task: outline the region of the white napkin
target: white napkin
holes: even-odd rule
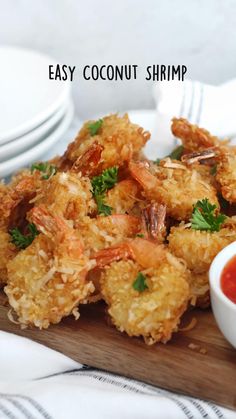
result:
[[[222,138],[228,138],[232,139],[232,143],[235,143],[236,135],[236,120],[235,116],[236,100],[236,79],[218,86],[209,85],[194,81],[187,80],[184,82],[175,81],[171,82],[160,82],[154,85],[154,98],[156,102],[156,113],[155,128],[153,136],[157,144],[160,145],[159,154],[160,158],[168,154],[177,144],[177,140],[172,136],[170,128],[172,117],[183,117],[187,119],[192,123],[205,128],[213,134]]]
[[[99,419],[188,419],[212,418],[231,419],[236,418],[236,413],[208,402],[179,395],[145,384],[77,363],[61,354],[34,342],[5,332],[0,332],[0,418],[21,419],[52,419],[94,418]]]
[[[21,419],[71,419],[75,418],[118,419],[203,419],[236,419],[236,412],[220,407],[208,402],[172,393],[159,388],[79,364],[61,354],[27,339],[0,331],[0,418]],[[176,91],[171,94],[170,87],[166,84],[155,88],[158,92],[159,104],[156,111],[130,112],[131,120],[152,131],[152,139],[147,151],[151,158],[166,154],[173,149],[174,141],[170,133],[169,123],[172,116],[180,114]],[[44,157],[46,159],[63,152],[66,146],[74,137],[81,124],[80,120],[75,120],[70,129],[61,141]],[[163,125],[163,133],[160,127],[160,114],[167,121]],[[202,112],[199,120],[202,125],[212,129],[204,121]],[[233,122],[232,129],[221,133],[223,137],[233,131]],[[192,101],[186,99],[186,108],[183,116],[187,116],[187,104]],[[175,88],[181,93],[184,85]],[[168,103],[173,105],[169,114]],[[205,98],[202,103],[205,110]],[[197,108],[194,101],[192,107]]]

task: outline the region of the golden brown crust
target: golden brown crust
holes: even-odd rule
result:
[[[152,344],[160,341],[166,343],[171,337],[173,331],[177,331],[177,327],[182,314],[186,309],[189,298],[189,289],[186,271],[183,269],[179,271],[166,260],[159,267],[145,274],[148,288],[142,293],[137,291],[132,287],[138,273],[143,269],[135,262],[129,260],[127,261],[113,262],[110,266],[106,268],[102,274],[101,281],[101,291],[103,296],[109,307],[108,311],[114,324],[120,331],[124,331],[130,336],[143,336],[147,344]]]
[[[76,165],[76,171],[85,170],[87,174],[94,175],[99,173],[108,167],[117,166],[122,166],[124,163],[129,161],[145,144],[150,137],[150,133],[146,132],[140,127],[130,122],[127,114],[121,117],[115,114],[103,118],[103,123],[97,134],[93,136],[91,136],[88,126],[95,121],[89,121],[84,124],[74,141],[69,145],[67,151],[63,157],[63,161],[67,160]],[[92,148],[93,153],[89,154]]]
[[[160,166],[152,165],[147,168],[147,164],[142,162],[130,162],[129,166],[131,174],[134,178],[143,188],[143,193],[146,198],[159,202],[161,204],[166,205],[167,214],[178,220],[187,220],[191,217],[194,204],[199,200],[206,198],[212,203],[216,204],[219,207],[216,190],[199,172],[192,168],[192,170],[182,163],[168,159],[166,159],[161,161]]]
[[[223,144],[217,137],[213,136],[205,129],[199,127],[190,123],[184,118],[173,118],[171,128],[173,135],[181,140],[183,145],[186,150],[191,151],[200,151],[204,149],[214,147]]]
[[[11,241],[11,236],[5,231],[0,229],[0,287],[5,284],[7,283],[7,265],[10,260],[14,258],[17,253],[17,249]]]

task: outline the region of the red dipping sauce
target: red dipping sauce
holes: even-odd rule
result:
[[[236,304],[236,256],[233,256],[225,266],[222,273],[221,278],[221,287],[223,292],[230,300]]]

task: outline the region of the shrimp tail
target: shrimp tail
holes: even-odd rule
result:
[[[160,237],[164,233],[165,235],[166,230],[165,226],[166,210],[166,205],[164,205],[156,203],[152,203],[152,204],[145,208],[142,212],[142,220],[143,226],[148,238],[156,240],[160,239]]]
[[[72,166],[71,171],[77,173],[81,171],[82,175],[87,175],[94,174],[98,167],[101,159],[101,155],[104,148],[103,146],[96,141],[95,143],[91,145],[87,151],[83,154],[78,157]]]
[[[103,267],[108,265],[113,262],[118,261],[122,259],[128,259],[132,257],[132,253],[129,247],[128,243],[123,243],[123,244],[98,251],[93,256],[93,260],[94,258],[96,262],[96,266],[99,268],[103,268]]]
[[[47,209],[42,206],[37,206],[39,207],[35,207],[30,211],[29,216],[31,221],[35,224],[39,231],[43,233],[48,236],[54,236],[58,235],[59,231],[61,233],[65,231],[67,227],[67,225],[63,219],[57,216],[52,216]]]

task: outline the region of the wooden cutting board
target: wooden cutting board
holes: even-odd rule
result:
[[[77,322],[71,316],[63,320],[59,325],[55,325],[46,330],[41,331],[35,328],[21,330],[18,325],[10,322],[7,317],[8,308],[4,303],[6,297],[2,294],[0,298],[0,329],[35,340],[70,357],[79,362],[136,379],[174,391],[201,398],[210,400],[230,408],[236,408],[236,351],[225,340],[216,325],[211,311],[194,310],[188,314],[184,321],[188,322],[193,316],[197,318],[197,325],[191,331],[176,333],[169,344],[157,344],[153,346],[148,346],[139,338],[129,338],[125,333],[121,334],[113,327],[108,325],[105,305],[101,303],[80,307],[81,317]]]

